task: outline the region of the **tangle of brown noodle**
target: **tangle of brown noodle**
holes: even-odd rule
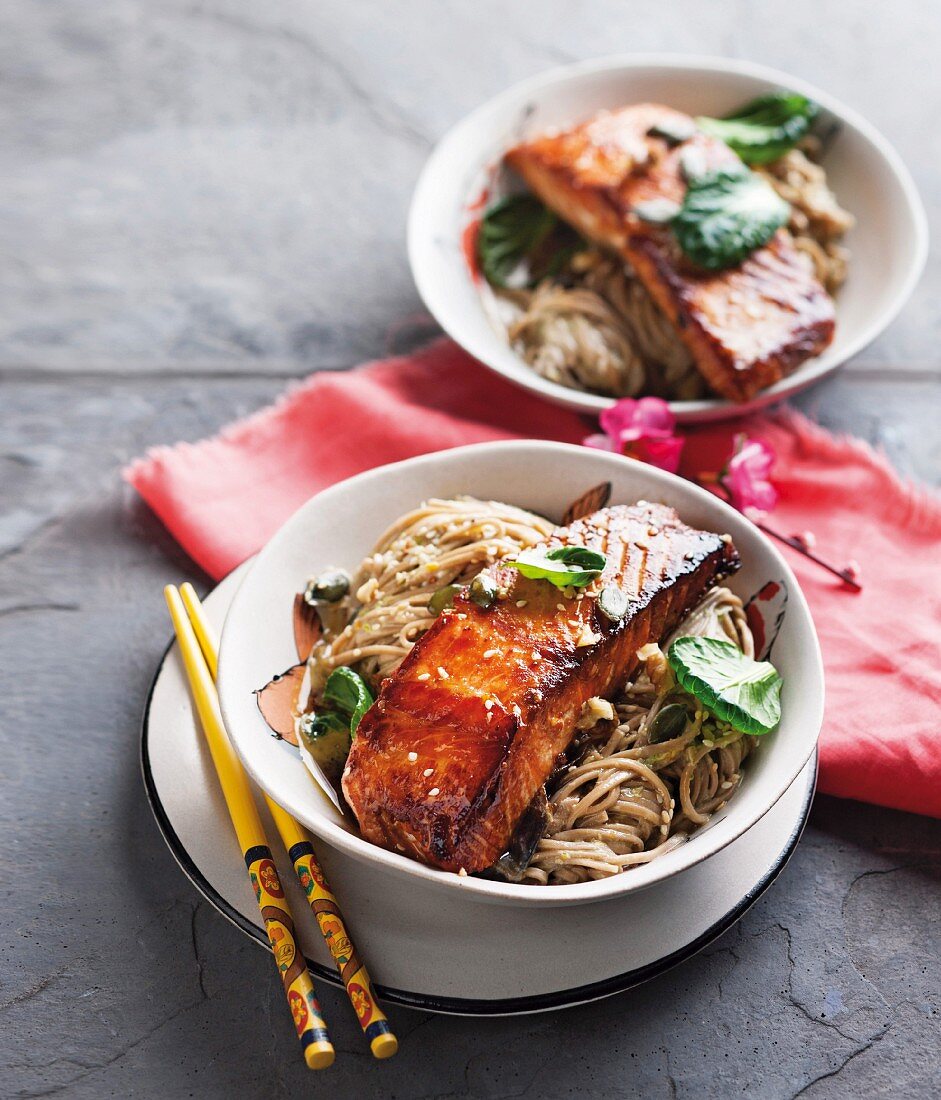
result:
[[[382,679],[392,674],[421,635],[430,627],[436,617],[427,607],[433,594],[447,585],[467,583],[486,566],[504,557],[515,557],[519,550],[546,538],[554,526],[544,518],[500,502],[476,500],[470,497],[450,500],[432,499],[398,519],[379,539],[371,554],[365,558],[353,578],[349,596],[333,607],[321,605],[321,617],[326,620],[324,638],[315,645],[308,660],[310,689],[317,695],[330,671],[341,664],[354,667],[377,689]]]
[[[652,395],[675,400],[691,400],[704,396],[708,389],[685,344],[628,265],[620,259],[592,246],[574,256],[561,278],[545,280],[533,290],[496,290],[493,311],[511,346],[537,374],[570,388],[616,397]],[[827,183],[825,169],[811,158],[818,150],[811,139],[803,149],[793,149],[773,163],[756,169],[792,207],[788,229],[799,252],[804,255],[828,293],[834,296],[845,281],[850,253],[840,242],[854,218],[840,207]]]
[[[534,884],[572,883],[614,874],[662,855],[683,841],[735,793],[752,739],[729,729],[704,741],[702,711],[690,696],[693,718],[679,737],[651,745],[649,729],[665,698],[645,672],[626,688],[616,705],[616,720],[603,720],[577,737],[578,760],[548,787],[551,821],[522,880]],[[314,647],[308,662],[310,686],[316,695],[330,671],[341,664],[357,668],[377,689],[382,679],[391,674],[434,618],[427,601],[443,585],[468,582],[485,566],[545,537],[554,526],[539,516],[505,504],[466,499],[429,500],[398,520],[385,532],[354,575],[350,596],[327,611],[325,637]],[[726,588],[714,588],[690,614],[672,637],[693,634],[729,639],[750,656],[755,655],[741,600]]]
[[[700,705],[688,695],[691,717],[681,735],[658,743],[650,743],[650,728],[666,697],[645,673],[628,686],[616,706],[616,720],[601,721],[577,742],[578,762],[569,766],[548,789],[550,823],[547,835],[539,841],[522,881],[530,884],[567,884],[605,877],[661,856],[681,844],[734,794],[741,779],[741,765],[754,739],[730,729],[720,729],[704,715]],[[755,653],[741,600],[726,588],[713,589],[664,644],[665,650],[673,638],[692,634],[732,641],[751,657]],[[672,703],[680,697],[675,689],[668,697]]]

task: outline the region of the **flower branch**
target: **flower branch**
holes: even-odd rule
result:
[[[720,473],[699,473],[695,479],[698,483],[713,485],[724,499],[749,519],[762,531],[832,574],[855,591],[862,591],[859,566],[853,561],[838,569],[814,552],[815,540],[811,532],[783,535],[768,524],[766,515],[776,506],[778,495],[770,479],[776,455],[765,441],[740,434],[735,437],[732,453]],[[667,403],[659,398],[646,397],[638,399],[624,398],[600,414],[601,433],[584,439],[584,445],[634,458],[674,473],[678,470],[685,440],[675,434],[675,419]]]

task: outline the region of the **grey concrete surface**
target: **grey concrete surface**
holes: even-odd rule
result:
[[[807,833],[783,876],[742,922],[697,958],[637,991],[594,1006],[525,1019],[473,1022],[396,1010],[402,1053],[384,1066],[369,1059],[341,995],[323,993],[340,1056],[332,1072],[314,1078],[302,1068],[269,958],[201,901],[164,848],[144,798],[137,765],[139,717],[149,681],[169,633],[159,587],[169,578],[207,583],[117,477],[122,463],[152,443],[197,438],[272,399],[291,377],[380,354],[422,326],[404,252],[404,218],[411,186],[434,140],[465,111],[506,84],[560,61],[617,50],[708,52],[767,61],[826,86],[888,132],[913,170],[937,230],[941,195],[941,27],[932,4],[824,2],[510,3],[282,3],[29,0],[0,12],[0,718],[5,914],[0,941],[0,1096],[129,1097],[241,1096],[540,1097],[929,1097],[941,1095],[941,822],[818,797]],[[839,375],[798,400],[824,423],[880,443],[906,475],[941,482],[939,331],[941,262],[936,248],[917,294],[891,330]]]

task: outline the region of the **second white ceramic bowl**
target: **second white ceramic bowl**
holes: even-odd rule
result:
[[[670,403],[678,420],[690,422],[738,416],[803,389],[828,374],[875,339],[894,318],[914,288],[926,260],[928,236],[924,210],[909,173],[892,147],[867,121],[823,91],[785,73],[748,62],[703,57],[635,55],[597,59],[554,69],[514,86],[474,111],[445,135],[426,164],[415,191],[409,216],[408,245],[411,268],[421,297],[441,327],[467,351],[495,371],[523,387],[561,405],[595,414],[612,403],[612,399],[568,388],[538,376],[507,344],[488,318],[464,253],[465,231],[480,214],[478,201],[506,150],[526,136],[582,121],[601,109],[645,101],[660,102],[695,115],[722,115],[761,93],[781,87],[806,94],[821,105],[819,132],[831,132],[823,162],[838,199],[857,219],[845,242],[852,252],[849,278],[837,297],[837,332],[832,346],[747,404],[736,405],[719,398]]]

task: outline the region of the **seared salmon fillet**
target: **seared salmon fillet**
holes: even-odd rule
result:
[[[640,104],[601,114],[567,131],[539,136],[508,151],[505,160],[523,177],[537,196],[589,239],[616,252],[626,259],[661,310],[670,318],[712,390],[739,403],[788,374],[807,359],[821,352],[834,337],[834,303],[783,230],[738,266],[721,272],[698,271],[681,253],[668,228],[642,222],[633,211],[637,204],[660,198],[681,203],[686,189],[681,160],[690,154],[704,170],[738,163],[738,156],[722,141],[695,130],[690,117],[659,104]],[[677,144],[649,132],[656,127],[679,132],[686,127],[693,135]]]
[[[542,546],[579,545],[603,551],[607,560],[602,576],[570,597],[547,581],[524,578],[514,567],[502,563],[490,569],[501,595],[486,609],[462,594],[439,617],[381,688],[377,701],[360,722],[343,776],[342,789],[366,839],[449,871],[486,869],[504,852],[521,815],[548,778],[560,753],[567,747],[584,704],[594,696],[614,698],[638,665],[637,649],[671,631],[717,580],[738,568],[738,556],[730,538],[689,528],[665,505],[643,503],[603,509],[554,532]],[[609,584],[623,588],[630,602],[626,616],[614,624],[597,608],[598,593]]]

